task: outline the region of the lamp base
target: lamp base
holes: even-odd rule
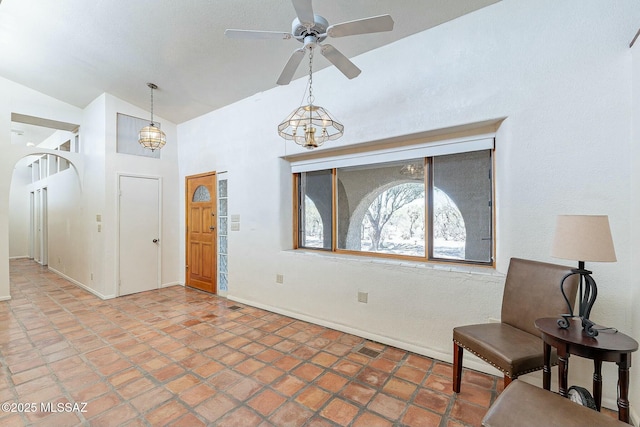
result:
[[[578,269],[574,269],[561,280],[561,291],[568,308],[569,314],[562,314],[560,319],[557,322],[560,328],[567,329],[570,325],[570,318],[580,318],[584,334],[590,337],[594,337],[598,335],[598,330],[594,329],[595,323],[589,320],[589,316],[597,295],[597,287],[595,281],[591,276],[592,272],[584,268],[584,262],[580,260]],[[564,290],[564,283],[567,278],[576,274],[580,275],[579,288],[579,314],[574,316],[573,308],[568,299]]]
[[[570,319],[575,318],[580,318],[584,334],[590,337],[596,337],[598,334],[598,330],[594,328],[595,323],[588,319],[580,316],[575,316],[567,314],[560,315],[562,318],[557,321],[559,327],[563,329],[567,329],[571,324]]]

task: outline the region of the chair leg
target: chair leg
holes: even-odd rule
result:
[[[506,389],[509,384],[511,383],[514,378],[508,377],[505,373],[503,383],[503,389]]]
[[[454,355],[453,359],[453,391],[459,394],[461,387],[462,366],[463,356],[463,351],[465,350],[454,342],[454,346],[453,351]]]

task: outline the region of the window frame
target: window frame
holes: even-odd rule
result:
[[[338,225],[337,198],[338,166],[327,169],[320,168],[312,170],[331,170],[331,249],[301,246],[300,234],[302,230],[300,226],[302,203],[301,179],[302,173],[311,171],[293,172],[293,248],[297,250],[314,251],[337,254],[387,259],[394,259],[430,263],[455,264],[495,268],[496,251],[495,226],[496,215],[495,202],[495,147],[479,150],[472,150],[449,153],[450,154],[459,154],[472,151],[489,151],[490,159],[490,167],[489,176],[491,188],[489,193],[491,212],[491,244],[489,261],[480,261],[440,258],[433,257],[434,243],[431,237],[433,233],[434,204],[433,195],[434,191],[433,158],[444,154],[437,154],[423,157],[424,163],[425,208],[424,223],[425,252],[423,256],[384,253],[342,249],[338,247],[337,230]]]

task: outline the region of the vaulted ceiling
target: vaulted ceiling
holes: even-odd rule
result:
[[[175,123],[180,123],[276,86],[276,80],[293,50],[301,46],[297,40],[235,40],[224,38],[226,28],[289,31],[296,13],[290,0],[0,0],[0,76],[82,108],[105,91],[146,110],[149,106],[149,90],[145,83],[154,82],[159,88],[154,95],[156,114]],[[491,4],[500,0],[322,0],[313,3],[315,13],[323,16],[332,24],[389,13],[395,22],[394,31],[333,39],[331,43],[349,58],[435,26]],[[325,58],[318,56],[314,64],[315,71],[330,65]],[[301,66],[294,78],[305,74],[305,67]]]

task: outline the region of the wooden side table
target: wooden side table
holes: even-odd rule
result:
[[[609,331],[601,331],[597,337],[589,337],[583,334],[581,323],[578,319],[572,319],[569,328],[565,329],[560,328],[557,323],[558,318],[543,318],[535,320],[535,325],[541,333],[544,344],[543,388],[550,391],[550,381],[551,369],[550,365],[551,347],[557,348],[559,372],[559,391],[561,396],[568,397],[568,361],[571,354],[594,360],[593,390],[594,398],[598,411],[601,407],[602,391],[602,380],[601,369],[603,361],[614,362],[618,365],[619,387],[619,396],[617,402],[619,413],[619,420],[629,423],[629,403],[628,399],[629,379],[629,370],[631,366],[631,353],[638,349],[638,343],[632,338],[619,332]]]

